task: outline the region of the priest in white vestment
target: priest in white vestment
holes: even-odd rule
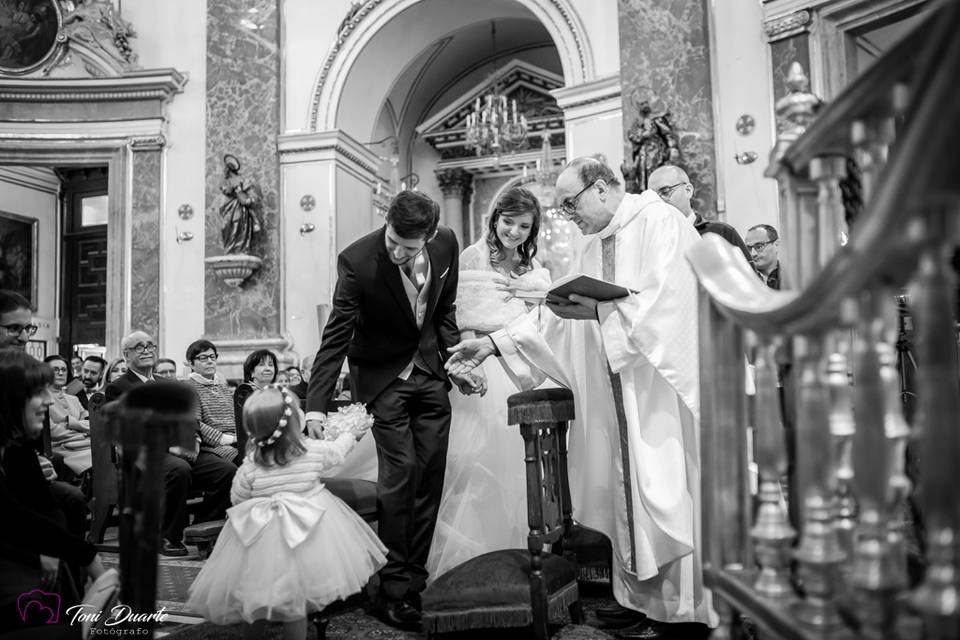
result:
[[[694,622],[716,627],[718,619],[702,580],[700,515],[699,397],[697,283],[683,254],[700,237],[689,220],[650,189],[639,195],[625,193],[618,178],[604,163],[592,158],[578,158],[567,165],[557,180],[557,195],[563,210],[587,238],[570,270],[613,282],[632,290],[630,296],[606,303],[574,295],[569,305],[548,304],[553,314],[543,313],[539,324],[527,315],[489,336],[465,341],[456,346],[447,367],[455,372],[464,372],[497,351],[525,389],[534,387],[548,377],[573,391],[578,415],[569,432],[569,467],[574,518],[608,536],[613,544],[613,591],[618,604],[664,623]]]

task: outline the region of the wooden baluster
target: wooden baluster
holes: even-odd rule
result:
[[[889,148],[895,139],[896,126],[894,117],[885,117],[869,123],[862,120],[857,120],[852,123],[850,135],[855,148],[855,159],[862,172],[861,179],[862,196],[864,204],[869,204],[877,185],[881,173],[887,162]],[[864,207],[863,212],[869,211],[870,207]]]
[[[759,347],[755,363],[756,371],[756,418],[758,458],[760,473],[759,507],[751,536],[755,543],[755,553],[760,569],[754,588],[762,596],[773,598],[784,598],[793,595],[788,569],[790,548],[797,532],[791,526],[781,499],[781,479],[785,474],[787,465],[784,434],[777,383],[777,373],[774,357],[775,345],[765,344]]]
[[[858,511],[858,505],[854,495],[853,441],[855,433],[852,390],[850,380],[848,353],[850,346],[849,332],[842,329],[833,341],[833,346],[827,360],[827,384],[829,388],[830,400],[829,422],[832,445],[831,449],[833,461],[833,509],[839,544],[847,558],[852,558],[854,550],[854,533]],[[844,563],[841,567],[841,576],[845,584],[849,584],[850,563]]]
[[[848,233],[844,212],[843,198],[840,188],[840,181],[846,174],[846,159],[842,156],[823,156],[811,160],[809,167],[811,179],[815,181],[818,187],[817,236],[816,246],[817,252],[817,265],[821,268],[828,263],[840,245],[841,233]]]
[[[909,509],[907,499],[912,489],[912,483],[906,474],[906,449],[910,428],[903,415],[900,393],[900,382],[895,347],[886,342],[878,345],[880,365],[880,377],[883,385],[884,405],[884,433],[887,440],[887,486],[886,505],[888,520],[888,544],[890,548],[890,581],[900,589],[906,588],[908,583],[905,532],[910,523],[906,515]]]
[[[837,586],[836,581],[837,570],[845,555],[839,545],[838,537],[833,525],[831,502],[829,457],[823,454],[830,449],[829,410],[829,395],[825,383],[823,349],[824,337],[809,338],[795,337],[794,346],[798,374],[797,423],[797,470],[795,478],[799,490],[794,494],[804,496],[804,510],[801,542],[794,553],[805,597],[793,607],[793,613],[802,623],[821,633],[825,633],[837,628],[841,622],[836,603]]]
[[[883,429],[885,415],[884,386],[882,381],[880,356],[891,326],[889,319],[895,316],[895,296],[889,291],[878,289],[864,293],[860,323],[856,336],[856,378],[854,388],[855,412],[857,425],[854,439],[855,483],[861,514],[857,529],[852,580],[857,598],[857,612],[860,620],[862,637],[870,639],[894,638],[896,615],[895,596],[902,586],[900,572],[891,569],[891,551],[888,538],[887,487],[887,441]]]
[[[927,567],[923,583],[913,594],[912,603],[924,615],[927,640],[960,639],[960,502],[956,493],[960,484],[960,430],[956,424],[960,413],[960,396],[958,392],[957,340],[953,320],[956,307],[955,294],[957,283],[948,262],[949,250],[957,235],[948,224],[948,216],[957,217],[956,204],[931,211],[926,224],[926,245],[922,250],[917,277],[911,292],[916,334],[918,403],[917,425],[922,436],[920,492],[927,535]]]

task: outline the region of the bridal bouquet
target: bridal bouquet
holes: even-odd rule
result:
[[[324,425],[323,430],[324,440],[334,440],[345,432],[350,432],[358,439],[370,429],[374,422],[374,417],[367,412],[363,403],[356,403],[340,408],[335,412],[330,412]]]

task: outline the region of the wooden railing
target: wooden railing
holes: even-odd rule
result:
[[[960,2],[950,0],[935,7],[928,19],[827,106],[807,92],[801,68],[791,70],[791,93],[776,105],[782,129],[767,175],[778,180],[789,291],[769,291],[734,248],[715,236],[705,236],[688,255],[701,284],[701,335],[703,514],[705,573],[725,625],[716,635],[724,638],[743,616],[752,619],[762,638],[960,638],[960,379],[957,366],[956,277],[950,258],[960,242],[960,165],[955,161],[960,145]],[[898,332],[898,299],[909,299],[915,342],[917,411],[912,425],[903,417]],[[749,491],[748,432],[753,433],[760,484],[756,504]],[[907,446],[920,453],[916,489],[906,471]],[[745,357],[754,362],[756,395],[745,397]],[[787,437],[795,442],[795,460],[788,457]],[[920,552],[909,543],[922,533]],[[916,562],[908,567],[908,546]]]

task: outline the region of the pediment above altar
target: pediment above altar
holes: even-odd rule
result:
[[[554,143],[564,144],[557,136],[564,128],[563,112],[550,92],[564,86],[562,76],[518,59],[514,59],[498,69],[481,83],[477,84],[418,126],[415,131],[440,153],[442,159],[462,158],[476,155],[474,149],[466,143],[466,128],[467,116],[474,111],[477,100],[481,100],[495,88],[511,102],[516,100],[518,112],[524,114],[527,120],[529,131],[524,149],[538,149],[541,145],[542,131],[551,131]]]

